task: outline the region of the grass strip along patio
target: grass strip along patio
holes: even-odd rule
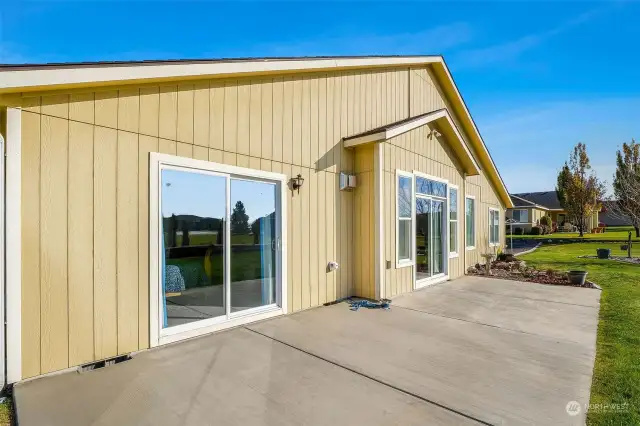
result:
[[[563,271],[582,269],[588,271],[588,278],[602,287],[602,292],[597,341],[597,349],[591,393],[590,408],[587,419],[588,425],[640,425],[640,369],[638,362],[640,351],[640,265],[619,262],[608,260],[578,258],[578,256],[595,254],[597,248],[610,248],[615,255],[620,253],[619,244],[594,243],[578,243],[576,244],[543,246],[534,252],[521,256],[528,264],[539,269],[552,269]],[[640,256],[640,244],[635,244],[633,256]]]

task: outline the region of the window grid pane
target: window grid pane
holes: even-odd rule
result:
[[[465,237],[467,247],[474,247],[475,245],[474,212],[474,199],[466,198],[466,210],[465,214],[466,222],[466,233],[465,231],[466,239]]]

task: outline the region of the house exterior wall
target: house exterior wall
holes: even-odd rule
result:
[[[295,312],[355,294],[374,297],[373,252],[356,250],[365,226],[373,250],[373,175],[367,168],[370,154],[342,148],[341,138],[447,106],[427,68],[402,68],[299,74],[255,78],[217,79],[70,91],[27,93],[21,99],[22,123],[22,379],[149,347],[149,152],[157,152],[304,177],[304,187],[286,200],[288,220],[288,312]],[[440,143],[428,145],[425,138],[427,126],[384,145],[384,195],[395,199],[395,167],[448,178],[459,187],[459,206],[464,206],[464,192],[478,195],[477,230],[484,236],[488,230],[488,206],[501,206],[491,185],[481,176],[464,181],[452,157]],[[387,297],[413,289],[411,268],[385,270]],[[477,255],[468,251],[463,259],[464,216],[462,211],[459,232],[460,258],[451,260],[451,277],[460,276]],[[396,252],[392,211],[385,212],[385,255],[390,261]],[[339,192],[339,171],[358,173],[358,191]],[[339,270],[327,273],[326,264],[333,259],[341,264]]]
[[[375,219],[375,182],[374,145],[369,144],[355,148],[355,171],[357,184],[354,193],[354,212],[353,233],[354,237],[353,290],[354,295],[367,298],[375,298],[375,250],[376,246],[374,234],[376,226]]]
[[[22,378],[26,378],[149,347],[148,216],[148,153],[158,152],[283,173],[291,177],[301,173],[306,183],[299,193],[288,198],[288,311],[294,312],[353,294],[353,217],[354,193],[338,191],[338,172],[354,170],[354,151],[341,148],[341,138],[409,117],[409,71],[407,67],[374,70],[292,75],[253,79],[222,79],[157,85],[125,86],[105,90],[34,93],[22,97],[22,195],[23,209],[22,252],[24,260],[22,274]],[[326,273],[326,262],[338,260],[341,269]]]

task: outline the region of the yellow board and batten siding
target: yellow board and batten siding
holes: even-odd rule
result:
[[[26,378],[149,347],[149,221],[148,200],[149,152],[158,152],[271,171],[292,177],[301,174],[306,181],[299,193],[288,192],[288,312],[294,312],[356,294],[374,298],[374,175],[365,168],[370,154],[342,148],[341,138],[447,106],[427,68],[403,68],[315,73],[256,78],[203,80],[89,90],[29,94],[22,99],[22,378]],[[384,196],[387,201],[395,200],[395,169],[414,170],[445,177],[459,186],[459,207],[464,205],[465,184],[452,159],[441,146],[427,143],[425,127],[384,143]],[[385,269],[386,296],[412,290],[412,268]],[[385,258],[395,264],[395,202],[385,202]],[[501,205],[486,179],[468,179],[482,205]],[[353,192],[339,192],[337,175],[342,171],[358,173],[358,189]],[[451,260],[451,276],[464,274],[463,259]],[[463,251],[464,215],[460,212],[459,245]],[[341,269],[327,273],[327,261],[339,261]],[[489,230],[481,222],[483,215],[477,215],[478,229]]]
[[[90,90],[28,94],[22,99],[22,255],[23,261],[22,312],[22,378],[26,378],[149,347],[148,216],[148,152],[160,152],[283,173],[289,176],[304,175],[305,185],[298,195],[289,193],[287,204],[289,223],[289,312],[296,311],[352,295],[354,291],[354,194],[338,190],[338,172],[354,170],[354,153],[342,148],[341,137],[405,118],[409,111],[409,72],[406,67],[362,72],[340,72],[278,76],[271,78],[191,81]],[[333,259],[342,265],[338,271],[327,273],[325,264]]]

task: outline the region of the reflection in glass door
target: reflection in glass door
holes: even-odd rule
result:
[[[276,303],[275,270],[275,252],[279,243],[275,233],[276,215],[276,184],[258,181],[235,179],[231,179],[231,203],[232,209],[230,223],[231,238],[230,275],[231,286],[230,297],[231,312],[234,312]]]
[[[160,168],[160,207],[161,211],[160,234],[160,323],[162,329],[184,330],[186,325],[192,323],[206,324],[214,320],[226,321],[238,313],[245,314],[261,312],[268,307],[277,308],[281,260],[280,219],[280,182],[246,178],[242,176],[168,166]]]
[[[162,249],[164,253],[161,274],[163,301],[163,328],[226,315],[226,307],[224,281],[224,223],[226,215],[226,176],[171,169],[163,169],[161,175]]]
[[[445,273],[445,237],[444,233],[445,205],[443,200],[417,195],[416,198],[416,281],[431,278]]]

